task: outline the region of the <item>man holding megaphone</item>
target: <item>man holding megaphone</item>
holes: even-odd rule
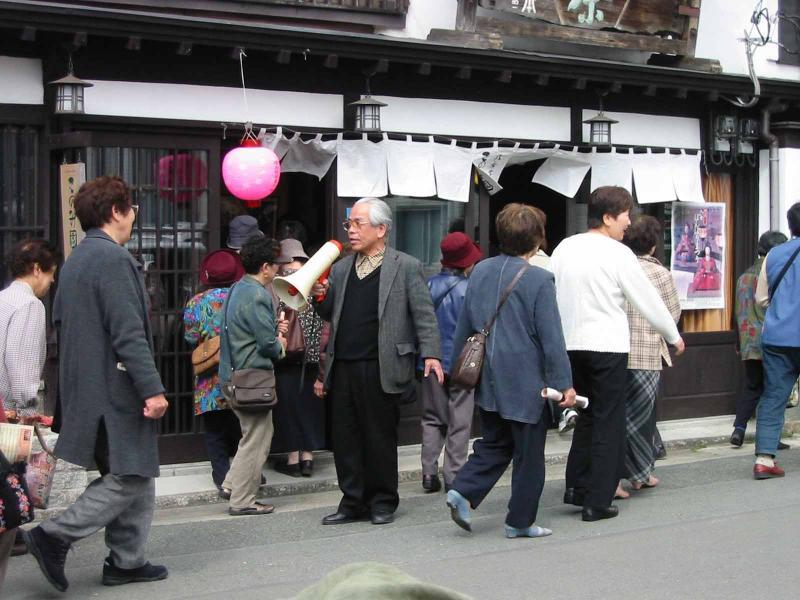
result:
[[[440,359],[440,339],[432,302],[419,260],[385,245],[393,222],[391,210],[385,202],[374,197],[357,200],[343,225],[354,253],[335,264],[327,281],[314,284],[310,292],[314,296],[325,295],[325,299],[318,307],[319,314],[331,323],[323,396],[330,392],[333,448],[339,486],[343,494],[337,511],[322,520],[325,525],[341,524],[369,518],[373,524],[392,523],[398,503],[397,427],[400,403],[413,401],[416,382],[414,378],[416,354],[424,358],[424,375],[438,378],[440,385],[444,380]]]

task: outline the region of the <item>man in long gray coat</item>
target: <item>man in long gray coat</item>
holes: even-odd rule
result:
[[[324,518],[323,525],[341,524],[369,517],[373,524],[391,523],[398,505],[397,430],[400,403],[413,391],[416,353],[424,359],[424,375],[437,377],[441,385],[444,379],[440,361],[440,339],[432,302],[419,260],[386,246],[392,222],[391,212],[386,202],[373,198],[364,198],[355,203],[344,226],[355,255],[346,257],[332,268],[327,298],[319,307],[319,315],[332,322],[324,387],[331,390],[333,448],[339,486],[343,493],[337,512]],[[314,295],[326,292],[327,286],[315,285]]]
[[[138,207],[132,205],[129,187],[119,177],[101,177],[83,185],[75,198],[75,209],[86,237],[71,254],[60,274],[53,314],[59,337],[61,413],[63,421],[55,452],[61,459],[90,469],[96,465],[102,476],[91,483],[75,503],[62,514],[25,533],[25,541],[48,581],[61,592],[69,587],[64,571],[67,551],[73,543],[105,527],[105,540],[110,552],[103,566],[103,585],[162,580],[167,577],[167,568],[147,563],[144,552],[154,509],[154,480],[159,474],[156,422],[167,410],[164,388],[155,366],[148,315],[149,307],[139,265],[123,246],[130,238]]]

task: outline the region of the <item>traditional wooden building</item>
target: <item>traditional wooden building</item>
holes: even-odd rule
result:
[[[779,163],[773,196],[775,216],[794,200],[799,84],[791,53],[764,61],[769,46],[757,53],[758,89],[747,72],[746,46],[736,39],[750,24],[752,8],[705,0],[604,0],[256,0],[44,2],[0,0],[0,252],[25,235],[45,236],[69,245],[71,219],[64,197],[80,179],[118,173],[131,184],[141,209],[130,248],[146,266],[159,365],[172,405],[162,424],[162,461],[169,464],[205,455],[191,406],[191,374],[179,316],[184,303],[197,287],[197,266],[206,252],[224,245],[231,216],[247,211],[271,234],[286,219],[303,223],[311,246],[344,234],[339,224],[358,195],[383,195],[396,213],[392,244],[418,257],[432,273],[438,268],[438,240],[456,223],[493,251],[493,217],[507,201],[527,201],[546,210],[550,247],[585,226],[585,202],[592,188],[607,181],[629,186],[645,211],[662,218],[669,233],[673,203],[694,200],[725,203],[727,221],[720,259],[725,269],[724,309],[687,311],[682,320],[688,351],[665,376],[661,418],[670,419],[730,413],[741,380],[731,319],[732,281],[752,261],[757,237],[769,224],[769,143]],[[256,207],[246,207],[227,192],[220,176],[221,157],[238,144],[247,120],[283,159],[282,182],[273,196]],[[71,70],[86,83],[83,112],[58,113],[55,82]],[[369,91],[384,104],[379,132],[356,133],[353,103]],[[592,144],[588,123],[602,109],[612,119],[610,144]],[[405,406],[401,437],[406,443],[419,440],[418,406]],[[790,49],[795,31],[783,28],[780,41]],[[669,258],[672,243],[668,234],[662,251]],[[53,338],[49,353],[54,365],[58,348]],[[756,130],[770,124],[774,138]],[[767,31],[749,31],[754,40]]]

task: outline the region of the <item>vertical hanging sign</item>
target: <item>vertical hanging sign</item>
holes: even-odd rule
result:
[[[62,231],[62,250],[65,261],[72,251],[85,236],[76,215],[74,205],[74,198],[80,187],[85,181],[85,163],[73,163],[60,165],[60,188]]]

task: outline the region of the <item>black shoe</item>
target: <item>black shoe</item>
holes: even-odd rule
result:
[[[563,499],[564,504],[568,504],[581,507],[583,506],[585,495],[585,490],[577,490],[574,488],[566,488]]]
[[[376,525],[389,524],[394,522],[395,518],[394,513],[375,513],[371,515],[371,523]]]
[[[444,485],[444,491],[445,493],[449,492],[452,488],[452,484],[446,483]]]
[[[345,513],[338,512],[325,516],[322,520],[322,525],[334,525],[345,524],[364,520],[366,518],[362,515],[350,515]]]
[[[11,552],[11,556],[19,556],[24,555],[28,553],[28,549],[26,545],[22,534],[24,530],[17,528],[15,537],[15,541]]]
[[[600,520],[613,518],[618,516],[618,508],[614,506],[607,507],[584,507],[582,511],[582,521],[591,522]]]
[[[730,438],[730,444],[735,447],[741,447],[743,444],[745,432],[743,429],[735,428]]]
[[[426,493],[432,493],[437,492],[441,490],[441,483],[439,477],[436,475],[423,475],[422,482],[422,486]]]
[[[152,582],[166,579],[168,576],[168,571],[166,567],[161,565],[153,565],[147,561],[143,566],[133,569],[123,569],[115,566],[111,558],[109,557],[105,559],[103,567],[102,584],[106,586],[113,586],[131,583],[148,582]]]
[[[69,585],[64,572],[66,557],[70,545],[47,534],[38,526],[30,530],[23,531],[22,536],[29,551],[37,561],[44,576],[57,590],[62,592],[66,591]]]
[[[285,462],[279,462],[274,465],[275,471],[293,477],[301,477],[301,468],[299,463],[289,464]]]
[[[260,477],[260,484],[258,485],[262,486],[266,484],[266,479],[264,475],[262,474]]]
[[[222,488],[219,488],[218,495],[220,499],[224,500],[229,501],[231,497],[231,490],[224,488],[220,487]]]
[[[784,450],[789,449],[792,447],[790,445],[785,443],[781,441],[778,442],[777,449],[780,450]]]
[[[667,452],[664,446],[660,446],[657,450],[655,456],[655,460],[663,460],[667,458]]]
[[[302,476],[306,477],[310,477],[313,475],[313,471],[314,461],[312,460],[304,460],[300,462],[300,471]]]

